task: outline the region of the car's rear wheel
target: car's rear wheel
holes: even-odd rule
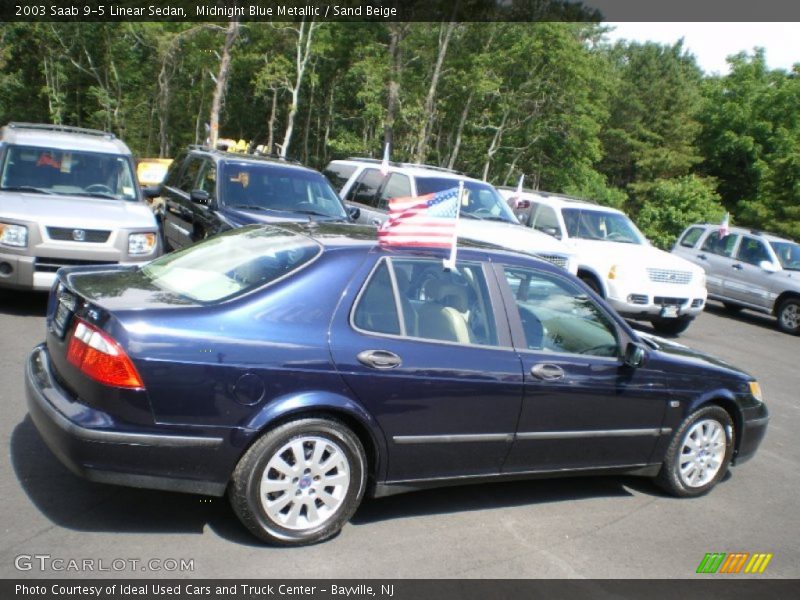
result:
[[[780,330],[793,335],[800,335],[800,299],[796,298],[788,298],[780,304],[777,312],[778,326]]]
[[[331,419],[307,418],[283,424],[268,432],[254,443],[241,459],[234,472],[229,490],[230,500],[236,514],[249,530],[262,540],[278,545],[302,545],[322,541],[338,533],[355,512],[364,493],[366,478],[366,462],[363,447],[358,438],[342,423]]]
[[[680,317],[676,318],[663,318],[653,319],[651,323],[654,329],[659,333],[665,335],[677,335],[685,331],[689,326],[693,320],[693,317]]]
[[[669,446],[661,469],[656,481],[664,489],[675,496],[684,497],[698,496],[706,493],[718,483],[726,473],[733,453],[733,425],[730,415],[720,406],[706,406],[695,411],[686,418],[676,432]]]

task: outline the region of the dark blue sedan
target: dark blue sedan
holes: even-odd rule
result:
[[[581,282],[564,271],[533,258],[475,246],[461,247],[456,268],[443,269],[444,250],[380,248],[373,229],[352,225],[296,224],[236,229],[138,268],[83,267],[61,270],[47,306],[47,341],[33,351],[26,366],[27,394],[31,417],[50,448],[73,471],[94,481],[221,496],[227,492],[238,517],[260,539],[285,545],[315,542],[336,534],[354,513],[365,493],[379,496],[434,486],[511,478],[598,473],[627,473],[654,477],[668,491],[679,496],[697,496],[710,490],[733,465],[752,457],[764,435],[769,417],[757,381],[737,368],[674,343],[636,333]]]

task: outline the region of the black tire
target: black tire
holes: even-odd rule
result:
[[[693,497],[706,494],[725,476],[730,463],[734,447],[733,423],[727,411],[717,405],[710,405],[701,408],[690,414],[682,423],[674,435],[667,450],[662,467],[656,479],[656,483],[670,494],[680,497]],[[699,439],[702,446],[699,451],[707,454],[693,453],[688,440],[694,441]],[[713,439],[702,437],[707,430]],[[725,444],[723,448],[718,444]]]
[[[366,461],[363,447],[359,439],[343,424],[331,419],[305,418],[283,424],[267,432],[250,447],[240,460],[233,474],[228,493],[234,511],[245,526],[261,540],[283,546],[312,544],[335,536],[356,511],[363,496],[366,484]],[[304,453],[305,467],[297,466],[295,448]],[[262,492],[262,485],[273,489],[277,486],[280,490]],[[318,461],[326,470],[322,472],[314,461]],[[325,481],[342,483],[326,486]],[[283,464],[293,469],[288,473],[279,470],[287,471]],[[268,509],[264,504],[271,501],[273,505]],[[332,466],[325,465],[331,459]]]
[[[601,297],[604,297],[600,284],[594,276],[586,273],[579,274],[579,279],[587,285],[594,292]]]
[[[653,328],[660,334],[665,335],[676,336],[683,332],[687,329],[694,319],[693,317],[680,317],[671,319],[665,318],[658,318],[651,321]]]
[[[800,298],[787,298],[781,302],[776,313],[778,328],[782,331],[794,335],[800,335]]]
[[[723,304],[725,311],[731,314],[736,314],[740,312],[743,308],[742,306],[735,304],[727,302],[723,302]]]

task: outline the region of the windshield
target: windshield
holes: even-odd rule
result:
[[[641,245],[645,243],[645,238],[627,216],[617,213],[594,210],[588,210],[580,208],[564,208],[562,212],[569,237],[581,239],[611,241]]]
[[[507,222],[517,224],[518,222],[512,211],[493,186],[482,182],[465,180],[464,185],[467,195],[466,205],[462,203],[460,215],[474,218]],[[458,186],[458,180],[452,178],[416,177],[417,192],[419,196],[451,189]]]
[[[220,204],[233,208],[268,211],[290,212],[343,219],[347,218],[343,204],[326,179],[320,173],[268,163],[243,162],[227,162],[222,165],[219,196]]]
[[[800,270],[800,244],[789,242],[785,242],[771,241],[770,244],[777,257],[783,269],[796,271]]]
[[[0,179],[0,189],[22,191],[45,194],[78,195],[132,201],[137,200],[132,165],[129,157],[122,155],[66,150],[43,147],[33,147],[12,145],[7,149]]]
[[[141,271],[155,287],[204,303],[214,303],[239,295],[272,282],[308,263],[321,252],[320,246],[309,238],[277,229],[253,226],[229,231],[178,252],[165,255],[144,266]]]

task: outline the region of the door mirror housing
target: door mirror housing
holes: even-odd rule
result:
[[[626,347],[623,359],[624,364],[632,368],[637,368],[643,366],[647,358],[647,354],[644,345],[634,342],[630,342]]]
[[[759,264],[759,267],[763,270],[768,273],[773,273],[778,270],[772,262],[766,260],[762,260]]]
[[[203,205],[209,205],[210,195],[207,191],[196,189],[190,192],[190,198],[192,202]]]
[[[348,208],[348,213],[350,217],[353,221],[357,221],[359,218],[361,214],[360,208],[351,206],[349,207]]]
[[[162,191],[162,187],[161,183],[156,185],[148,186],[142,188],[142,192],[146,199],[153,199],[161,196]]]

